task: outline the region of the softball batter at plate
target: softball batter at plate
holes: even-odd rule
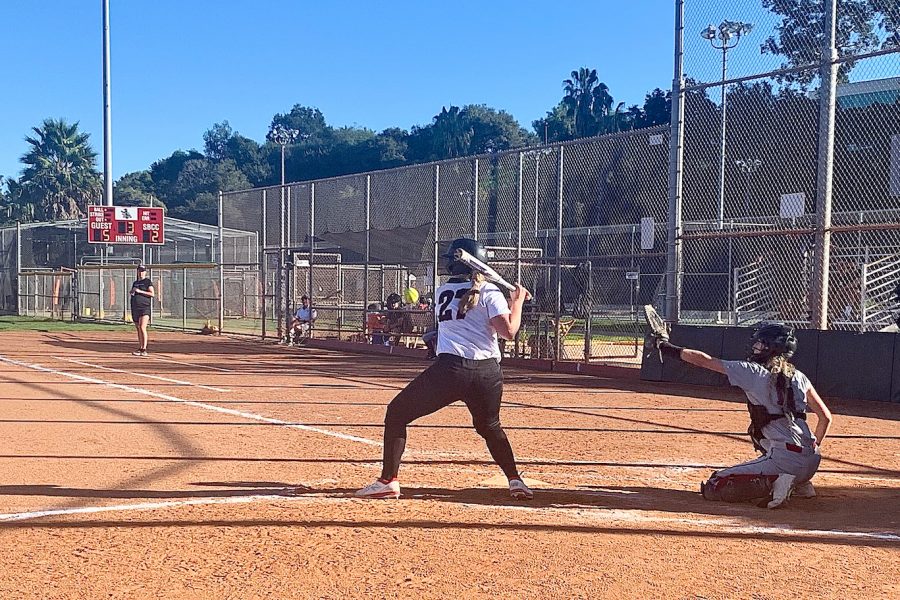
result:
[[[511,496],[516,499],[532,499],[533,493],[520,478],[510,443],[500,424],[499,416],[503,387],[498,336],[512,340],[520,326],[523,305],[530,293],[518,284],[508,303],[497,286],[486,282],[482,275],[454,260],[454,251],[460,248],[484,262],[487,258],[485,249],[476,240],[461,238],[453,241],[444,257],[449,259],[448,269],[452,277],[436,291],[435,311],[441,328],[437,343],[437,360],[411,382],[389,404],[385,418],[382,474],[375,482],[356,492],[356,496],[362,498],[400,498],[400,486],[397,478],[407,436],[407,426],[418,418],[428,415],[459,400],[465,403],[472,417],[474,428],[485,440],[491,455],[507,477]]]

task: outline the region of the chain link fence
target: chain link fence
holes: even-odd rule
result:
[[[684,88],[683,219],[683,269],[680,294],[680,320],[695,323],[749,324],[763,320],[783,320],[802,327],[876,331],[892,323],[892,292],[900,279],[900,60],[897,9],[891,2],[822,0],[799,3],[766,0],[729,5],[713,0],[686,0],[684,6],[684,72],[691,75]]]
[[[310,335],[382,343],[387,337],[406,345],[420,345],[419,335],[434,325],[425,318],[436,287],[445,280],[443,251],[455,237],[475,237],[487,246],[492,265],[507,279],[520,281],[534,292],[519,339],[506,352],[520,356],[582,360],[616,357],[635,359],[639,330],[634,326],[638,305],[664,292],[667,144],[668,127],[662,126],[573,142],[329,179],[223,194],[223,224],[227,228],[259,223],[261,290],[258,302],[272,319],[256,324],[255,334],[285,339],[291,315],[305,294],[318,312]],[[404,296],[405,310],[418,316],[401,320],[409,327],[398,336],[373,334],[373,324],[391,318],[385,302],[393,294]]]

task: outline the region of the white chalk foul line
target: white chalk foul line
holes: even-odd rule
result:
[[[813,530],[779,527],[744,526],[728,520],[693,517],[689,519],[669,517],[660,517],[638,510],[604,510],[590,512],[591,521],[612,523],[675,524],[687,527],[680,532],[689,535],[703,527],[713,528],[740,535],[765,534],[774,538],[792,536],[808,538],[849,539],[861,539],[892,542],[900,542],[900,535],[892,532],[860,532],[837,530]],[[292,496],[271,494],[225,497],[209,497],[186,500],[45,510],[0,514],[0,523],[28,521],[48,517],[98,513],[154,511],[187,506],[244,504],[260,502],[356,503],[373,501],[346,497],[311,495]],[[518,506],[487,506],[461,502],[464,507],[480,512],[489,511],[493,514],[500,512],[528,512],[569,517],[576,516],[579,525],[584,525],[583,518],[588,511],[557,508]],[[560,524],[560,520],[554,520],[554,524]],[[447,527],[452,528],[453,524],[448,522]]]
[[[142,373],[134,371],[130,371],[94,364],[72,359],[60,357],[55,357],[59,360],[93,368],[114,372],[127,374],[181,385],[192,386],[216,392],[230,392],[230,389],[216,387],[170,378]]]
[[[153,397],[170,402],[180,403],[220,413],[305,431],[314,432],[319,434],[344,440],[356,442],[372,446],[382,446],[381,442],[360,437],[297,423],[293,423],[256,414],[183,399],[173,396],[127,385],[114,383],[99,379],[47,367],[37,364],[23,362],[0,355],[0,361],[18,366],[117,389],[129,392]]]

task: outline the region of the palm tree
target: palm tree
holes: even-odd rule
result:
[[[599,81],[596,70],[583,67],[576,71],[571,71],[571,78],[563,81],[565,96],[563,100],[567,116],[574,119],[575,137],[584,137],[597,134],[600,130],[602,124],[611,111],[613,99],[606,84]]]
[[[19,181],[22,188],[19,200],[23,205],[29,202],[37,206],[40,218],[52,220],[77,218],[83,214],[86,205],[99,197],[101,188],[99,175],[95,166],[96,154],[89,145],[89,134],[78,131],[78,123],[68,124],[63,120],[45,119],[40,127],[31,128],[35,136],[26,136],[25,140],[32,147],[20,159],[26,166]]]
[[[473,132],[471,127],[467,122],[465,112],[456,106],[452,106],[448,109],[443,106],[440,113],[434,117],[433,128],[434,135],[433,139],[435,156],[439,159],[460,157],[467,154],[470,145]]]

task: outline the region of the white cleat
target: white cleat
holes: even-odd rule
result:
[[[810,480],[799,484],[795,485],[792,494],[793,497],[808,499],[815,498],[817,494]]]
[[[509,482],[509,489],[511,497],[517,500],[529,500],[533,499],[534,495],[533,491],[520,479],[511,479]]]
[[[400,483],[395,479],[386,483],[379,479],[354,493],[355,497],[369,499],[398,499],[400,496]]]
[[[770,509],[775,509],[783,506],[791,496],[793,486],[796,476],[784,473],[781,473],[773,483],[772,500],[766,505]]]

